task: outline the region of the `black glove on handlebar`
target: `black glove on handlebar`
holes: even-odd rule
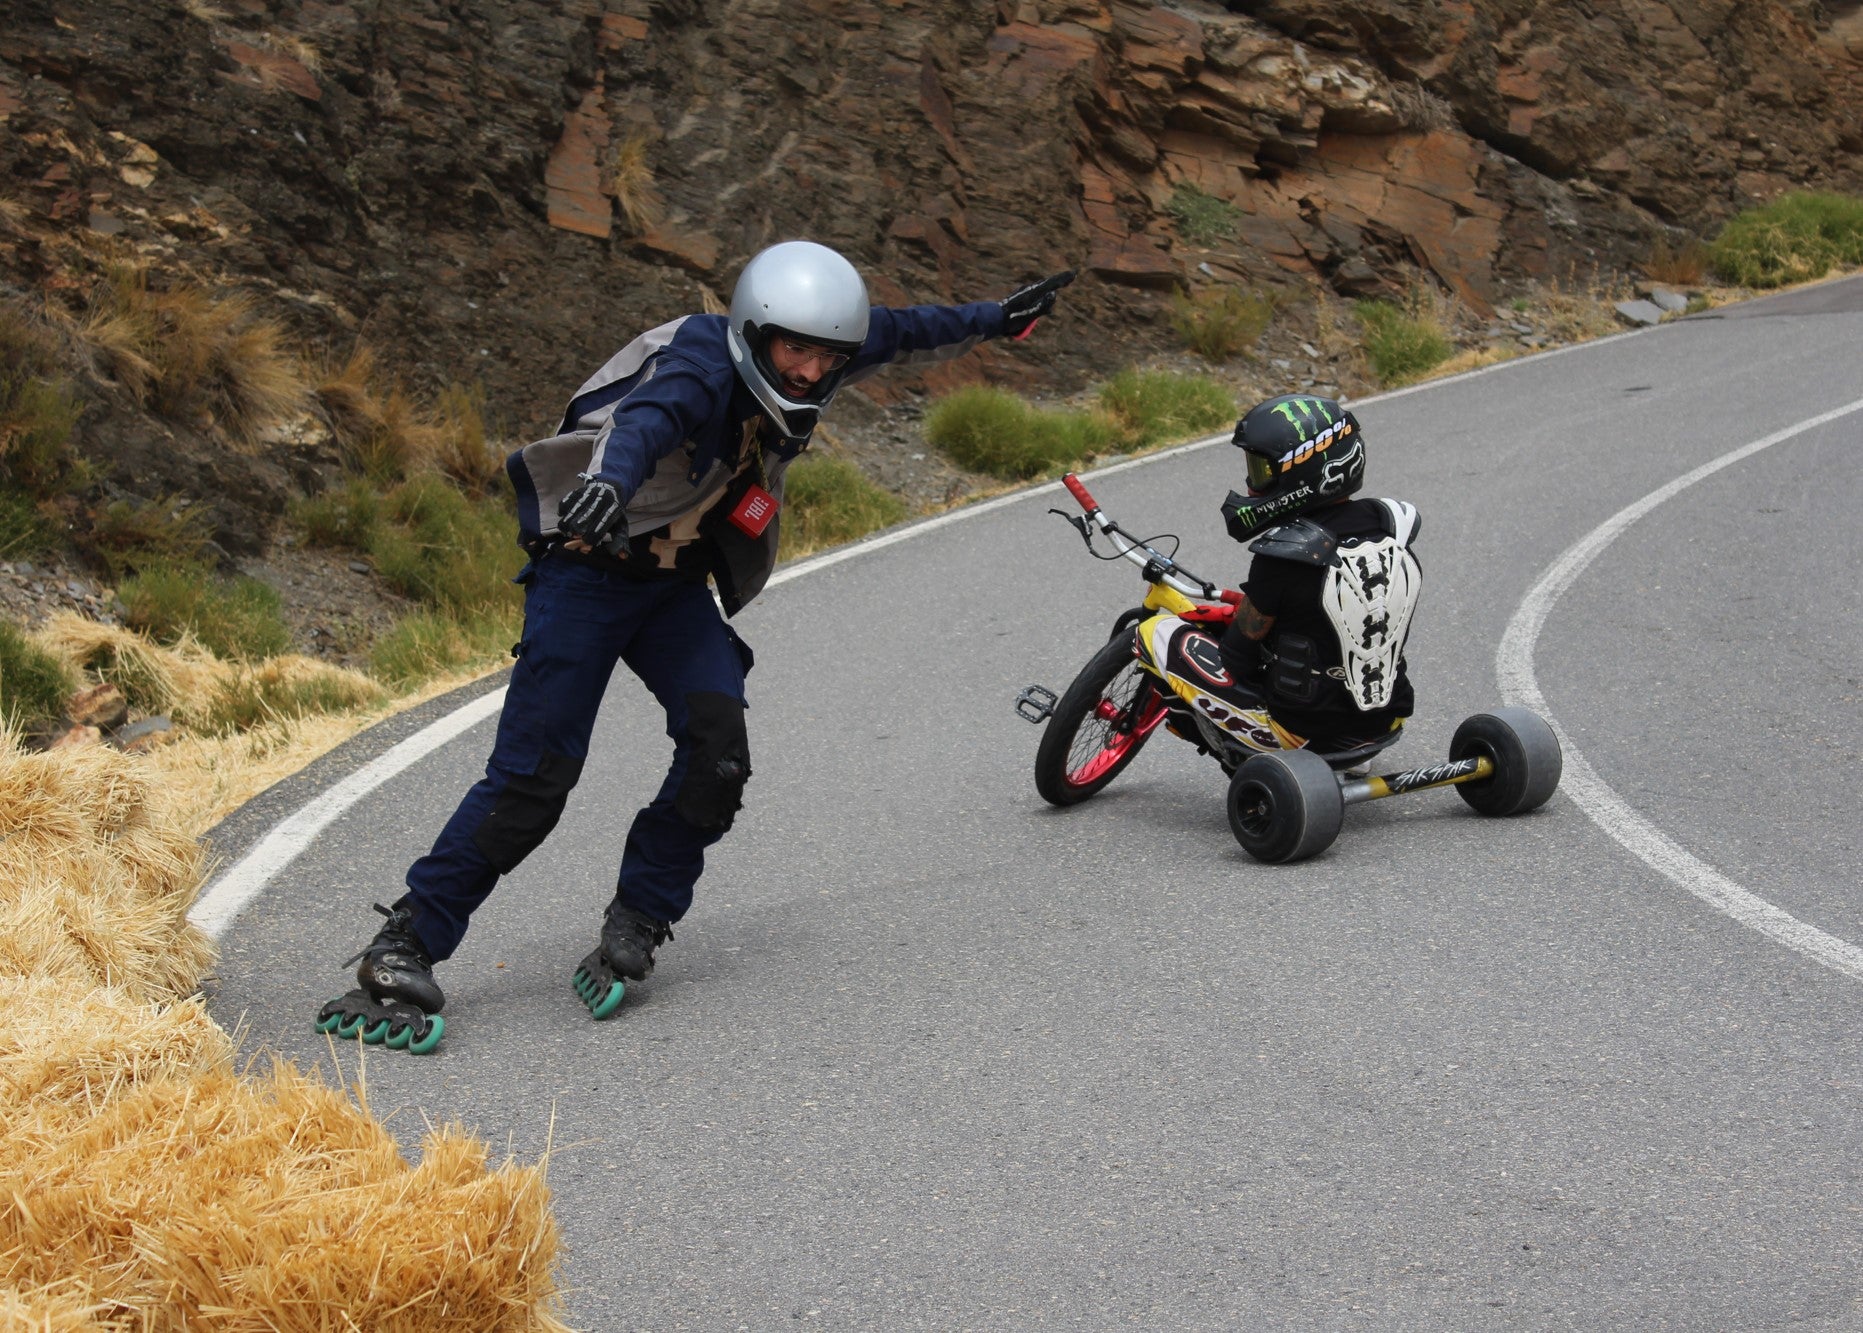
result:
[[[1075,281],[1076,271],[1068,270],[1019,289],[1001,302],[1007,335],[1018,339],[1027,337],[1040,317],[1050,312],[1055,307],[1058,291]]]
[[[623,502],[617,487],[606,481],[589,479],[585,476],[580,484],[567,493],[559,503],[558,528],[564,538],[580,540],[592,548],[613,550],[625,542],[628,534]]]

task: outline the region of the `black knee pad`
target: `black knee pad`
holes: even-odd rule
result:
[[[578,780],[584,761],[564,755],[544,754],[533,773],[512,777],[496,799],[492,809],[474,832],[472,841],[501,874],[508,874],[545,839],[559,821],[570,792]]]
[[[687,736],[692,748],[686,772],[674,799],[675,810],[685,821],[702,830],[719,832],[728,831],[742,805],[742,792],[751,774],[744,704],[734,696],[710,692],[688,694],[685,698],[688,713]]]

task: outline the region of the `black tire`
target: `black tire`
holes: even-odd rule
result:
[[[1094,655],[1063,694],[1047,722],[1035,759],[1035,782],[1041,797],[1058,806],[1073,805],[1098,793],[1126,768],[1142,747],[1163,708],[1154,677],[1143,671],[1135,655],[1131,630],[1116,635]],[[1101,716],[1102,701],[1110,705],[1111,717]]]
[[[1482,756],[1491,759],[1496,769],[1490,778],[1458,784],[1456,789],[1472,809],[1485,816],[1507,816],[1528,812],[1545,803],[1556,790],[1562,773],[1562,752],[1556,736],[1546,722],[1530,710],[1512,706],[1470,716],[1461,723],[1451,740],[1451,760]]]
[[[1315,855],[1334,842],[1343,821],[1344,801],[1337,777],[1326,761],[1304,749],[1252,756],[1235,773],[1228,789],[1227,808],[1231,828],[1239,844],[1258,861],[1277,864],[1295,862]]]

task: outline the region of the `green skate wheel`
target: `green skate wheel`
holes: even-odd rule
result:
[[[320,1016],[316,1023],[316,1029],[321,1033],[331,1033],[342,1020],[342,1015],[339,1011]]]
[[[381,1044],[387,1035],[391,1025],[390,1020],[384,1018],[365,1026],[362,1031],[359,1039],[366,1044]]]
[[[367,1015],[342,1015],[334,1030],[336,1035],[343,1039],[352,1039],[356,1036],[367,1020]]]
[[[444,1018],[434,1014],[430,1020],[430,1026],[427,1034],[417,1039],[411,1039],[406,1048],[410,1054],[421,1055],[431,1052],[439,1043],[444,1030]]]
[[[605,995],[600,995],[590,998],[590,1007],[593,1017],[597,1020],[602,1020],[611,1016],[619,1006],[625,993],[625,983],[617,979],[610,984]]]
[[[412,1025],[398,1024],[392,1027],[383,1044],[390,1049],[404,1049],[408,1047],[413,1034]]]

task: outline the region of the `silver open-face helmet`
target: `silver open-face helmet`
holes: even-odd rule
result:
[[[858,351],[867,334],[870,304],[864,282],[851,263],[836,251],[811,241],[789,241],[764,249],[747,264],[736,283],[729,312],[728,345],[737,373],[787,439],[804,439],[812,432],[822,410],[829,404],[846,371],[845,359],[823,374],[805,396],[786,393],[770,359],[770,344],[780,337],[824,349],[834,357],[848,358]]]

